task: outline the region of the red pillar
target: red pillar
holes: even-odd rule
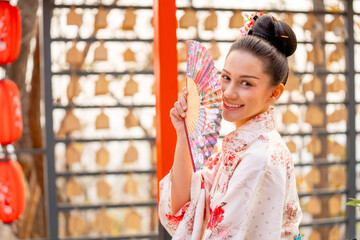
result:
[[[177,99],[178,88],[177,51],[177,43],[176,30],[177,26],[176,11],[176,0],[154,0],[153,10],[154,14],[154,28],[155,32],[154,39],[154,72],[156,80],[156,137],[157,159],[157,177],[159,181],[168,173],[172,166],[174,156],[176,141],[176,133],[172,125],[170,117],[170,110]]]

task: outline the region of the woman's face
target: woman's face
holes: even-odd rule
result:
[[[273,92],[276,87],[272,87],[270,81],[270,76],[263,72],[263,64],[261,60],[248,52],[239,50],[233,50],[227,57],[225,61],[224,67],[221,73],[220,81],[223,94],[223,118],[228,121],[236,124],[237,128],[255,116],[267,110],[274,101],[272,101]]]

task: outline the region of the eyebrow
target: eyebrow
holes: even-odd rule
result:
[[[258,77],[251,75],[240,75],[239,78],[247,78],[256,79],[260,79]],[[225,69],[223,69],[221,70],[228,74],[230,74],[230,72]]]

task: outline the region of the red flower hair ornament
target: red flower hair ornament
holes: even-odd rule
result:
[[[254,13],[253,13],[248,17],[244,26],[239,29],[241,33],[242,36],[247,36],[249,32],[252,28],[254,24],[257,19],[258,18],[264,14],[261,12],[256,12]]]

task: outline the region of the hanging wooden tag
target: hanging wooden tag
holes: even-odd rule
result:
[[[158,227],[158,214],[155,208],[151,208],[151,222],[150,227],[151,231],[157,231]]]
[[[346,88],[346,83],[338,78],[336,78],[332,83],[327,86],[327,92],[333,92],[346,91],[347,87]]]
[[[151,192],[150,192],[152,197],[155,198],[157,197],[158,192],[157,188],[158,190],[158,182],[156,176],[154,176],[153,178],[152,176],[151,183]]]
[[[214,9],[212,9],[210,10],[210,14],[205,20],[205,30],[208,31],[212,31],[216,29],[214,28],[216,28],[218,24],[218,20],[217,15]]]
[[[152,85],[152,95],[155,95],[155,93],[156,81],[154,81]]]
[[[125,224],[128,230],[141,230],[141,224],[142,218],[138,213],[133,210],[131,210],[131,212],[130,210],[126,216],[125,223]]]
[[[317,155],[318,155],[322,152],[321,141],[317,136],[312,136],[311,142],[307,145],[307,151],[311,153],[316,156]]]
[[[187,51],[186,44],[182,45],[182,46],[179,51],[178,60],[179,63],[186,62],[187,60]]]
[[[96,162],[99,167],[104,168],[106,167],[109,161],[109,155],[110,155],[108,150],[103,146],[96,152]]]
[[[57,136],[61,136],[69,134],[77,130],[81,130],[80,120],[77,118],[73,112],[72,108],[71,110],[67,110],[64,118],[61,123]]]
[[[215,62],[217,60],[221,57],[221,53],[219,48],[216,42],[217,41],[212,40],[211,43],[211,45],[209,49],[210,54]]]
[[[137,15],[136,16],[134,8],[130,7],[126,9],[126,11],[123,22],[122,29],[123,30],[134,30],[134,27],[136,23],[136,19]]]
[[[96,129],[109,129],[110,127],[109,121],[109,117],[103,112],[103,109],[100,114],[97,116],[96,121]]]
[[[291,92],[295,90],[299,90],[300,88],[300,79],[295,75],[293,71],[289,71],[288,79],[285,86],[286,86],[285,89]]]
[[[136,61],[135,57],[135,53],[129,48],[127,48],[127,49],[123,54],[124,63],[125,62],[134,62]]]
[[[69,198],[74,197],[74,196],[78,196],[82,195],[82,188],[80,184],[78,182],[73,176],[67,183],[65,187],[65,193],[68,199]]]
[[[306,210],[308,214],[309,213],[313,215],[317,215],[321,213],[322,212],[322,208],[320,199],[318,197],[314,196],[312,196],[306,206]]]
[[[230,18],[229,23],[229,28],[234,28],[238,29],[244,26],[245,22],[244,23],[244,18],[242,14],[242,11],[238,10],[234,10],[233,12],[233,16]]]
[[[342,145],[335,141],[328,141],[328,154],[332,154],[338,156],[342,158],[345,158],[346,156],[346,148]]]
[[[343,186],[346,186],[346,173],[344,169],[342,167],[338,166],[338,167],[331,169],[329,169],[330,173],[329,174],[329,182],[333,188],[337,189]]]
[[[315,15],[313,13],[309,12],[307,15],[308,18],[306,23],[303,25],[303,29],[305,30],[309,30],[309,31],[313,30],[315,24],[317,20]]]
[[[130,128],[139,126],[138,120],[137,119],[132,110],[133,109],[129,109],[129,113],[128,114],[125,118],[125,126],[126,128]]]
[[[70,103],[71,102],[74,97],[80,96],[79,95],[81,91],[81,87],[79,81],[79,76],[72,74],[70,80],[70,81],[67,88],[67,97]]]
[[[307,62],[310,62],[315,63],[315,51],[313,46],[313,49],[311,51],[307,51]]]
[[[342,239],[341,236],[341,234],[340,229],[338,225],[334,225],[331,229],[328,236],[328,240],[337,240]]]
[[[357,26],[359,29],[360,31],[360,23],[355,21],[354,20],[355,26]]]
[[[102,233],[110,234],[111,233],[112,225],[113,223],[111,218],[107,213],[106,209],[104,208],[103,208],[96,214],[95,219],[95,224],[94,226],[96,231]]]
[[[69,13],[67,15],[67,25],[73,25],[80,26],[82,23],[82,15],[77,13],[76,14],[75,7],[76,6],[71,6]]]
[[[319,184],[320,182],[320,172],[318,168],[314,167],[312,167],[311,171],[306,175],[305,180],[308,184],[312,186],[315,185]]]
[[[329,65],[333,63],[334,62],[336,62],[344,58],[345,54],[345,52],[344,47],[342,43],[337,43],[336,45],[336,49],[332,52],[331,52],[329,56],[328,63]]]
[[[67,51],[66,58],[66,62],[71,65],[81,65],[83,62],[83,53],[78,50],[76,46],[76,43],[74,42],[72,47]]]
[[[301,174],[297,174],[296,177],[296,183],[297,191],[299,192],[301,190],[301,186],[303,182],[303,176],[302,178]]]
[[[147,64],[146,69],[153,69],[154,63],[154,54],[153,47],[152,49],[147,56]]]
[[[71,236],[80,236],[86,234],[88,230],[88,227],[86,222],[84,218],[83,218],[78,210],[74,210],[74,214],[71,214],[69,219],[68,222],[68,229],[70,233]]]
[[[294,113],[289,109],[287,109],[283,115],[282,118],[283,123],[285,124],[289,124],[298,123],[298,118],[296,114]]]
[[[71,142],[66,148],[65,156],[66,158],[66,164],[70,165],[74,163],[80,163],[81,161],[81,152],[77,147],[75,142]]]
[[[322,239],[321,236],[320,232],[316,231],[317,230],[312,230],[312,231],[308,239],[309,240],[320,240]]]
[[[134,94],[138,92],[138,83],[133,79],[132,75],[130,75],[130,78],[127,82],[124,89],[124,96],[134,96]]]
[[[335,110],[332,114],[328,115],[327,120],[328,123],[332,123],[339,122],[343,120],[347,121],[348,117],[348,113],[346,108],[343,107],[340,109]]]
[[[184,15],[180,18],[179,23],[179,27],[182,28],[186,29],[190,27],[197,27],[197,21],[196,14],[194,10],[190,8],[188,8],[187,10],[186,8]]]
[[[106,28],[107,26],[107,16],[109,12],[109,11],[104,9],[103,6],[99,6],[98,8],[98,12],[95,17],[95,26],[94,26],[96,30]]]
[[[312,91],[315,95],[318,95],[322,93],[322,83],[321,79],[314,74],[313,73],[313,77],[312,81],[309,82],[304,84],[303,87],[304,92]]]
[[[124,193],[135,196],[138,196],[138,185],[137,181],[135,181],[132,177],[132,175],[129,175],[127,178],[126,183],[125,181],[124,187],[123,189]]]
[[[99,78],[96,82],[95,85],[95,94],[96,96],[99,95],[107,94],[109,92],[108,88],[109,82],[110,81],[106,80],[106,76],[105,73],[100,73]]]
[[[310,56],[312,57],[312,61],[315,65],[319,65],[323,64],[325,59],[325,55],[320,38],[316,38],[314,43],[313,48],[311,52],[314,55]]]
[[[306,114],[305,121],[309,123],[313,126],[316,127],[322,126],[324,123],[324,114],[320,108],[314,105],[310,105],[308,109]]]
[[[137,161],[138,159],[138,152],[135,146],[131,143],[126,152],[124,156],[124,163],[132,163]]]
[[[94,63],[96,61],[107,61],[108,59],[108,53],[107,49],[104,44],[104,42],[102,39],[100,42],[100,46],[99,46],[95,49],[94,56],[94,61],[93,59]]]
[[[153,128],[156,129],[156,113],[153,118]]]
[[[102,198],[109,199],[111,198],[111,187],[107,181],[106,181],[104,177],[100,177],[102,178],[97,182],[96,186],[97,192],[97,196]]]
[[[329,200],[329,205],[328,207],[330,216],[335,216],[340,214],[341,210],[341,204],[342,206],[341,200],[341,196],[337,195],[333,195],[335,196],[331,196]]]
[[[157,158],[156,145],[153,145],[151,149],[151,163],[155,165],[156,165],[157,161]]]
[[[344,22],[341,16],[340,15],[336,15],[332,21],[326,24],[326,31],[331,31],[336,32],[338,28],[344,28]]]

